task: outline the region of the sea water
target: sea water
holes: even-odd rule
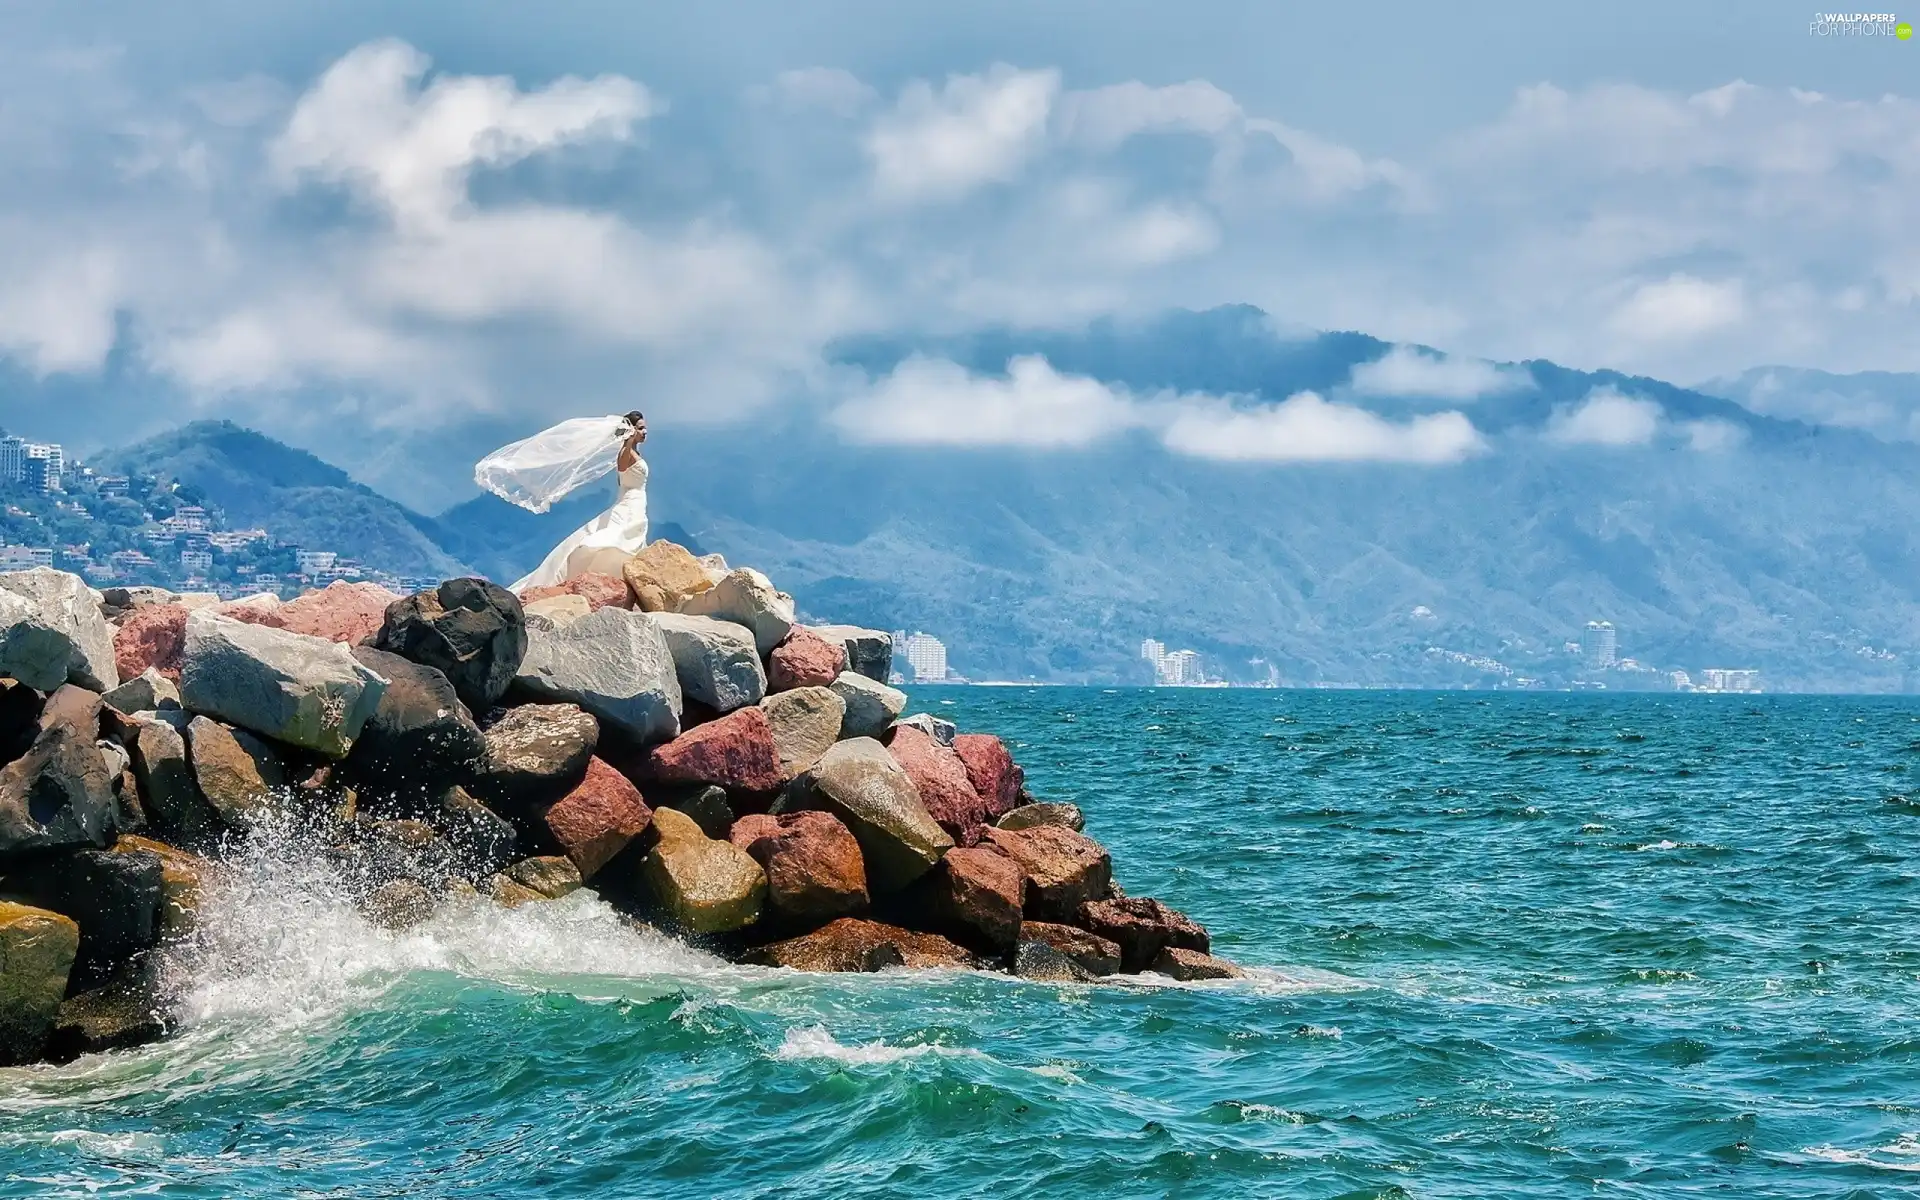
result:
[[[372,930],[297,851],[262,849],[214,900],[178,1003],[185,1031],[169,1043],[57,1067],[0,1071],[0,1193],[9,1196],[696,1197],[717,1196],[1882,1196],[1920,1192],[1920,702],[1884,699],[923,688],[915,704],[1009,739],[1040,797],[1079,803],[1130,895],[1157,895],[1206,923],[1218,952],[1251,968],[1248,980],[1179,986],[1154,978],[1065,987],[959,972],[825,977],[733,967],[674,942],[636,934],[587,894],[506,912],[475,902],[400,935]]]

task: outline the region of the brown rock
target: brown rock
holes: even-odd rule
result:
[[[647,777],[667,783],[712,784],[732,792],[770,794],[781,788],[787,781],[766,713],[757,706],[747,706],[683,733],[671,741],[650,748],[643,763]]]
[[[1084,968],[1080,963],[1043,942],[1022,940],[1016,946],[1011,963],[1011,972],[1018,977],[1041,982],[1074,983],[1094,982],[1098,976]]]
[[[958,848],[947,852],[941,863],[914,885],[907,902],[928,924],[960,942],[993,955],[1013,950],[1021,929],[1024,886],[1023,870],[1011,859],[994,848]]]
[[[1169,946],[1162,949],[1147,969],[1181,981],[1192,981],[1243,978],[1246,972],[1233,964],[1199,951]]]
[[[122,834],[110,849],[111,854],[142,852],[153,854],[161,863],[161,875],[159,903],[156,912],[156,929],[161,938],[180,936],[191,930],[205,889],[211,878],[212,864],[200,856],[156,840],[140,836]]]
[[[0,769],[0,857],[79,846],[108,844],[118,829],[120,808],[113,791],[117,765],[112,767],[98,746],[102,706],[100,696],[70,684],[62,686],[44,701],[31,742],[25,752]]]
[[[565,626],[587,615],[593,610],[586,597],[567,593],[529,599],[523,598],[523,612],[529,618],[540,617],[557,627]],[[529,589],[529,594],[554,590],[549,588]]]
[[[1078,806],[1068,803],[1035,802],[1024,804],[1006,813],[995,822],[998,828],[1010,830],[1026,830],[1042,825],[1056,825],[1078,832],[1084,830],[1085,824],[1084,816]]]
[[[512,806],[544,804],[562,797],[580,782],[599,742],[598,720],[574,704],[528,704],[494,714],[484,729],[485,753],[482,767],[471,786],[475,794],[490,802]]]
[[[372,582],[337,580],[320,590],[309,592],[273,610],[280,627],[295,632],[355,646],[379,631],[384,621],[387,606],[400,598],[398,594]]]
[[[545,809],[540,818],[547,834],[575,864],[583,881],[591,878],[651,824],[652,812],[637,789],[616,770],[597,757],[590,759],[583,779],[569,794]]]
[[[736,820],[728,840],[748,853],[765,868],[768,884],[768,907],[772,917],[788,925],[816,925],[834,918],[864,912],[869,904],[865,868],[857,841],[842,823],[827,812],[803,811],[780,816],[750,815]]]
[[[370,922],[385,929],[399,931],[421,923],[432,915],[435,905],[434,896],[425,885],[415,879],[395,879],[375,889],[363,902],[362,910]]]
[[[784,777],[791,780],[812,767],[838,739],[845,712],[845,701],[830,688],[809,686],[783,692],[768,697],[759,704],[769,723]]]
[[[768,659],[769,691],[776,693],[807,687],[828,688],[846,668],[847,655],[844,645],[828,641],[804,626],[795,626],[784,640],[770,652]]]
[[[270,744],[243,730],[231,728],[205,716],[195,716],[187,727],[187,742],[190,760],[201,794],[228,827],[244,830],[255,817],[265,814],[277,801],[277,796],[289,783],[283,762]]]
[[[833,814],[847,826],[860,845],[870,891],[877,895],[900,890],[930,870],[953,845],[952,839],[927,812],[911,779],[880,743],[866,737],[838,742],[784,792],[774,806],[777,811],[821,810]]]
[[[545,899],[558,899],[579,889],[583,881],[572,861],[564,856],[535,856],[512,864],[499,873],[509,881],[530,890]]]
[[[680,601],[687,597],[710,589],[714,583],[698,560],[684,548],[663,539],[652,543],[630,559],[623,568],[624,581],[640,611],[667,612],[677,611]]]
[[[579,596],[587,602],[590,611],[609,606],[625,609],[633,607],[633,601],[626,580],[609,575],[589,572],[573,578],[560,585],[527,589],[518,596],[523,604],[564,595]]]
[[[69,1062],[83,1054],[135,1047],[162,1039],[170,1030],[170,1021],[156,993],[156,981],[153,970],[134,967],[103,986],[76,995],[62,1003],[47,1048],[47,1057],[54,1062]]]
[[[960,734],[955,737],[952,749],[962,762],[973,788],[985,803],[991,822],[1016,808],[1024,781],[1024,771],[1015,763],[1001,738],[988,734]]]
[[[87,848],[59,857],[37,858],[9,868],[0,889],[5,898],[63,914],[77,922],[81,933],[71,984],[75,988],[92,987],[105,980],[134,956],[157,943],[163,871],[159,857],[138,849],[123,853]]]
[[[1079,926],[1119,944],[1123,970],[1131,974],[1150,969],[1162,950],[1170,947],[1205,954],[1210,951],[1210,939],[1204,928],[1181,913],[1152,898],[1126,898],[1092,901],[1083,906],[1078,915]]]
[[[1060,826],[1043,826],[1027,830],[986,829],[982,835],[981,846],[992,845],[1017,862],[1027,878],[1026,912],[1039,920],[1064,921],[1075,919],[1084,903],[1106,897],[1111,879],[1111,860],[1105,849],[1091,839]]]
[[[279,629],[285,629],[285,623],[280,614],[281,604],[276,597],[268,594],[218,604],[211,610],[222,616],[245,623]]]
[[[184,605],[170,603],[150,605],[133,610],[114,633],[114,645],[117,668],[121,679],[132,679],[151,667],[176,685],[179,681],[185,642],[185,630],[189,609]]]
[[[752,960],[764,965],[819,972],[864,972],[897,965],[915,969],[967,968],[975,965],[975,959],[963,948],[936,934],[914,932],[877,922],[849,917],[841,918],[812,933],[763,947],[752,955]]]
[[[896,725],[887,750],[913,782],[926,810],[951,836],[959,838],[969,830],[988,821],[990,808],[973,787],[964,764],[953,750],[940,744],[920,728],[910,725]]]
[[[1022,922],[1018,935],[1020,942],[1042,943],[1073,960],[1094,976],[1112,975],[1121,969],[1121,953],[1119,945],[1108,939],[1070,925],[1038,921]]]
[[[218,813],[202,796],[189,760],[181,728],[167,720],[139,720],[133,725],[132,735],[124,740],[143,801],[156,831],[185,845],[199,847],[212,843],[224,829]]]
[[[79,945],[80,932],[77,923],[64,915],[25,905],[0,900],[0,1065],[17,1065],[38,1059],[57,1020]]]
[[[693,819],[668,807],[654,812],[654,827],[658,837],[642,869],[654,897],[667,919],[679,928],[695,934],[722,933],[744,928],[758,919],[766,902],[767,882],[764,871],[752,856],[729,842],[708,838]]]
[[[527,903],[544,901],[550,898],[509,878],[504,873],[497,873],[484,880],[479,890],[505,908],[515,908]]]

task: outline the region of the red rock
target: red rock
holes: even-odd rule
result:
[[[596,573],[585,573],[559,585],[530,588],[519,594],[522,604],[558,595],[579,595],[587,600],[592,611],[609,606],[626,609],[633,606],[632,596],[624,578]]]
[[[988,804],[973,787],[964,764],[952,749],[941,745],[923,730],[911,725],[895,726],[888,748],[889,753],[913,782],[929,815],[953,837],[963,841],[968,831],[990,820]]]
[[[869,899],[863,857],[851,832],[833,815],[817,811],[800,811],[779,816],[751,815],[736,820],[728,839],[753,856],[765,868],[769,887],[769,907],[773,915],[791,925],[816,924],[867,910]]]
[[[213,611],[220,615],[245,623],[276,628],[285,628],[285,620],[280,614],[281,605],[266,606],[259,604],[234,601],[221,604],[215,607]]]
[[[994,848],[957,848],[946,853],[941,864],[915,884],[911,900],[931,926],[962,943],[990,953],[1003,953],[1013,948],[1021,932],[1025,878],[1022,870],[1014,861]]]
[[[897,927],[858,918],[841,918],[810,934],[763,947],[752,956],[761,964],[807,971],[876,971],[893,965],[919,969],[972,967],[974,960],[963,948],[936,934],[910,932]]]
[[[828,641],[809,629],[795,625],[784,641],[772,650],[768,659],[768,691],[776,693],[810,686],[829,687],[846,668],[847,657],[844,645]]]
[[[583,880],[593,876],[651,824],[652,812],[637,789],[625,777],[598,757],[590,758],[582,783],[546,809],[540,818],[548,833],[578,869]]]
[[[353,645],[377,632],[383,626],[387,605],[402,597],[378,584],[337,580],[321,590],[306,593],[272,611],[282,627],[290,631]]]
[[[1121,968],[1121,951],[1118,944],[1108,939],[1070,925],[1037,921],[1025,921],[1020,927],[1018,937],[1021,942],[1039,942],[1072,959],[1092,974],[1101,976],[1115,974]]]
[[[659,782],[713,784],[731,792],[774,793],[786,783],[770,724],[761,708],[750,705],[691,729],[671,741],[651,748],[644,757],[644,770],[648,777]]]
[[[954,739],[953,750],[963,763],[972,786],[987,805],[989,823],[1016,807],[1024,784],[1024,773],[999,737],[987,734],[961,734]]]
[[[1085,902],[1104,899],[1108,895],[1111,882],[1111,860],[1106,850],[1090,838],[1060,826],[1041,826],[1023,830],[985,829],[979,845],[997,848],[1018,864],[1027,878],[1026,911],[1039,920],[1072,922]]]
[[[169,603],[145,606],[131,611],[114,634],[116,664],[122,680],[131,679],[151,667],[175,683],[179,683],[188,609],[182,605]]]
[[[1093,901],[1082,906],[1077,922],[1082,928],[1117,943],[1121,947],[1122,970],[1135,973],[1151,968],[1162,951],[1170,947],[1207,954],[1210,950],[1210,939],[1204,928],[1181,913],[1152,898],[1119,898]]]
[[[1242,969],[1226,961],[1198,951],[1173,947],[1163,948],[1150,965],[1149,969],[1180,981],[1191,981],[1242,978],[1246,975]]]

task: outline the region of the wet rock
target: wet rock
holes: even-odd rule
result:
[[[768,721],[783,775],[790,780],[812,767],[838,739],[844,719],[845,703],[838,694],[825,687],[802,687],[768,696],[760,705]]]
[[[11,762],[26,753],[40,733],[40,722],[46,699],[35,690],[14,680],[0,678],[0,764]]]
[[[1076,924],[1120,946],[1123,972],[1134,973],[1150,969],[1162,951],[1170,947],[1205,954],[1210,951],[1210,939],[1205,929],[1178,911],[1152,898],[1124,898],[1092,901],[1081,907]]]
[[[907,898],[919,921],[963,944],[993,955],[1002,954],[1014,948],[1021,930],[1025,879],[1021,868],[999,851],[985,848],[957,848],[949,851],[938,865],[914,884]]]
[[[44,693],[69,682],[99,693],[117,687],[120,681],[114,648],[114,632],[103,616],[95,592],[78,576],[48,568],[35,568],[25,571],[0,573],[0,672]]]
[[[1180,981],[1195,981],[1244,978],[1246,973],[1234,964],[1199,951],[1170,946],[1161,949],[1147,969]]]
[[[544,901],[552,898],[516,882],[502,873],[497,873],[484,880],[478,890],[503,907],[515,908],[527,903]]]
[[[669,612],[678,610],[682,602],[693,595],[710,590],[714,582],[698,560],[685,548],[664,539],[653,542],[629,560],[623,569],[626,584],[640,610],[648,612]]]
[[[709,837],[726,840],[737,818],[725,789],[710,785],[651,785],[645,794],[654,807],[671,807],[691,817]]]
[[[72,685],[62,685],[44,702],[31,745],[22,755],[0,769],[0,860],[18,854],[109,843],[119,827],[119,808],[114,792],[114,777],[98,744],[101,704],[98,695]]]
[[[576,596],[585,601],[590,612],[607,606],[628,609],[634,606],[625,579],[602,573],[589,572],[574,577],[559,585],[529,589],[519,595],[523,606],[530,602],[553,599],[562,596]]]
[[[288,631],[355,646],[376,634],[383,627],[387,608],[401,596],[372,582],[337,580],[322,589],[306,593],[275,608],[278,626]]]
[[[41,1056],[58,1017],[78,949],[80,933],[78,925],[69,917],[41,908],[0,900],[0,1067],[33,1062]]]
[[[996,820],[996,827],[1007,830],[1026,830],[1045,825],[1052,825],[1079,832],[1085,828],[1084,816],[1076,804],[1037,802],[1016,807]]]
[[[672,924],[695,934],[722,933],[744,928],[758,919],[767,899],[767,876],[752,856],[728,842],[708,838],[691,818],[668,807],[654,812],[654,827],[658,837],[642,869],[655,901]]]
[[[481,878],[497,871],[513,860],[519,839],[515,827],[457,785],[447,790],[429,821],[448,845],[458,877],[465,879]]]
[[[578,870],[565,855],[531,857],[515,862],[485,881],[479,890],[510,907],[532,900],[549,900],[561,898],[579,889],[582,883]]]
[[[435,894],[419,881],[409,878],[393,880],[375,889],[361,905],[363,915],[374,925],[393,931],[400,931],[421,923],[432,916],[435,906]]]
[[[1024,830],[986,829],[980,845],[995,847],[1017,863],[1027,878],[1026,912],[1038,920],[1069,922],[1079,916],[1082,904],[1107,897],[1111,878],[1111,861],[1107,852],[1096,841],[1062,827],[1047,825]]]
[[[534,634],[514,682],[516,689],[537,700],[574,702],[598,718],[604,730],[614,730],[638,745],[666,741],[679,732],[683,698],[674,663],[661,632],[646,615],[617,608],[602,608],[563,628]]]
[[[888,748],[889,753],[912,780],[928,813],[955,839],[992,818],[992,809],[973,788],[964,764],[955,752],[930,736],[919,725],[895,724]]]
[[[463,703],[473,712],[484,711],[498,702],[515,679],[529,649],[524,614],[518,599],[501,587],[476,578],[454,579],[389,605],[381,628],[375,636],[374,647],[441,670],[451,681]]]
[[[506,710],[492,716],[483,732],[484,750],[482,765],[474,781],[473,791],[486,801],[511,807],[549,803],[568,793],[582,778],[599,741],[598,720],[575,704],[532,704]]]
[[[346,761],[351,776],[361,790],[385,796],[423,798],[443,791],[449,780],[469,778],[488,750],[484,736],[448,679],[439,670],[384,651],[359,646],[350,652],[357,663],[387,681],[374,710],[362,727]]]
[[[592,607],[584,596],[568,593],[564,593],[528,600],[523,595],[523,610],[527,619],[542,618],[551,624],[545,628],[552,629],[561,628],[587,615],[592,611]]]
[[[217,839],[224,827],[218,812],[202,795],[188,756],[186,743],[180,727],[164,719],[138,718],[133,736],[124,741],[143,801],[156,832],[188,846],[205,846]]]
[[[643,762],[646,778],[667,783],[715,785],[732,792],[770,794],[786,783],[770,723],[761,708],[749,706],[689,730],[670,742],[652,747]]]
[[[976,964],[967,950],[936,934],[918,933],[874,921],[845,916],[810,934],[761,947],[751,955],[751,960],[764,965],[816,972],[863,972],[895,967],[918,969],[964,969]]]
[[[1019,929],[1018,938],[1021,943],[1043,943],[1053,950],[1071,959],[1092,976],[1105,976],[1119,972],[1122,964],[1120,947],[1115,942],[1071,925],[1036,921],[1024,921]]]
[[[244,830],[279,806],[286,794],[288,779],[285,764],[273,746],[242,729],[235,729],[205,716],[195,716],[188,725],[186,738],[189,758],[200,794],[228,828]]]
[[[767,693],[767,681],[751,631],[744,626],[707,617],[662,612],[647,617],[661,632],[672,657],[683,696],[722,715],[758,701]]]
[[[159,861],[161,868],[159,899],[155,917],[157,935],[162,939],[181,936],[191,931],[196,920],[200,902],[211,879],[212,863],[198,855],[148,837],[122,834],[107,852],[114,854],[150,854]]]
[[[842,739],[883,737],[904,708],[907,700],[904,692],[850,671],[841,674],[830,687],[847,705],[841,734]]]
[[[951,749],[957,735],[957,726],[952,721],[925,713],[918,713],[896,721],[890,730],[886,739],[890,743],[894,734],[902,728],[917,729],[943,748]]]
[[[1014,952],[1011,965],[1012,973],[1019,977],[1038,982],[1071,983],[1094,982],[1098,977],[1083,967],[1079,962],[1044,942],[1034,941],[1020,941]]]
[[[177,685],[184,651],[187,620],[191,610],[182,604],[170,603],[138,608],[131,612],[114,632],[113,641],[117,670],[122,679],[130,679],[152,669]]]
[[[987,805],[990,820],[995,820],[1017,808],[1025,773],[1014,761],[1005,744],[999,737],[987,734],[960,734],[953,739],[952,746],[963,765],[975,791]]]
[[[768,654],[786,638],[793,627],[795,616],[791,598],[777,591],[765,575],[751,568],[737,568],[710,589],[685,597],[678,606],[678,611],[691,615],[712,617],[746,626],[753,632],[758,654]]]
[[[343,758],[379,702],[386,685],[381,678],[353,659],[346,646],[265,626],[253,626],[200,611],[189,616],[180,700],[189,711],[219,718],[260,735],[331,758]]]
[[[891,676],[892,650],[891,635],[883,631],[844,625],[813,626],[813,631],[823,639],[841,644],[847,656],[847,670],[884,685]]]
[[[831,813],[845,824],[860,845],[871,891],[878,893],[900,890],[931,869],[954,843],[926,811],[911,780],[877,740],[861,738],[837,743],[809,770],[797,778],[775,807],[779,811],[819,810]]]
[[[735,822],[728,839],[759,862],[766,872],[769,917],[788,926],[815,926],[838,917],[865,912],[869,902],[864,864],[857,841],[839,820],[825,812],[805,811],[778,816],[750,815]]]
[[[583,780],[565,797],[544,809],[539,818],[547,837],[575,864],[582,879],[587,881],[648,828],[653,814],[637,789],[624,776],[603,761],[595,757],[589,761]]]
[[[126,714],[159,710],[163,708],[180,709],[179,691],[175,683],[150,666],[103,696],[104,702],[119,712]]]
[[[97,985],[136,954],[157,944],[159,933],[158,919],[164,870],[158,854],[136,850],[121,852],[87,849],[56,857],[38,858],[9,868],[0,884],[0,897],[65,915],[79,925],[79,943],[69,987],[81,989]]]
[[[161,1040],[171,1032],[172,1023],[158,995],[156,972],[145,965],[133,965],[104,985],[76,995],[61,1004],[56,1023],[47,1044],[46,1056],[51,1062],[69,1062],[85,1054],[131,1048]]]
[[[769,689],[777,693],[805,687],[829,687],[846,668],[847,658],[845,647],[837,642],[831,642],[806,627],[796,625],[782,642],[770,652],[768,663]]]

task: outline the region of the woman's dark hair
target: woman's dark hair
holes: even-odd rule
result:
[[[643,413],[638,410],[633,410],[626,414],[624,420],[631,426],[636,426],[644,421]]]

